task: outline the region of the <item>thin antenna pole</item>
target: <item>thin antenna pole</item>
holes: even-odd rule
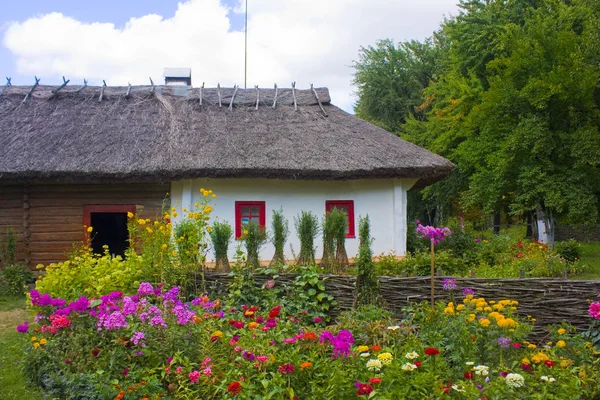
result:
[[[245,53],[244,80],[244,87],[246,90],[247,86],[247,41],[248,21],[248,0],[246,0],[245,3]]]

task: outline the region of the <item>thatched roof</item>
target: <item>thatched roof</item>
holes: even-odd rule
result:
[[[239,89],[234,97],[233,108],[228,109],[235,89],[221,87],[222,107],[218,105],[218,89],[202,89],[202,104],[200,104],[200,88],[165,86],[140,86],[132,88],[128,97],[128,87],[66,87],[54,94],[56,87],[38,86],[24,102],[31,87],[9,86],[0,96],[0,181],[103,181],[168,180],[199,177],[254,177],[288,179],[315,179],[332,180],[370,178],[422,178],[427,181],[437,180],[449,174],[454,165],[445,159],[395,136],[382,129],[353,116],[330,104],[329,91],[324,88],[315,89],[323,109],[319,105],[313,90],[296,90],[297,110],[294,106],[292,89],[278,89],[276,107],[273,107],[275,89],[261,89],[258,108],[256,89]]]

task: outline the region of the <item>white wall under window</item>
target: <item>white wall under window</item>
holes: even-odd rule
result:
[[[201,198],[200,188],[213,190],[217,197],[212,202],[213,210],[213,220],[217,216],[219,221],[226,221],[233,227],[235,220],[235,201],[266,201],[266,229],[270,233],[273,210],[281,208],[289,223],[290,235],[285,250],[285,257],[290,260],[299,253],[300,244],[295,231],[294,219],[302,210],[313,212],[321,220],[325,213],[325,200],[354,200],[356,239],[346,238],[346,250],[350,258],[356,257],[358,250],[358,236],[359,216],[369,215],[371,223],[371,233],[374,240],[372,247],[374,255],[391,252],[397,255],[404,255],[406,251],[406,193],[416,181],[411,179],[362,180],[342,181],[306,181],[255,179],[194,179],[171,182],[172,206],[177,208],[179,217],[174,219],[174,224],[182,216],[182,208],[188,208]],[[260,260],[269,261],[273,257],[274,248],[269,241],[260,251]],[[320,259],[322,252],[322,239],[320,234],[316,241],[316,256]],[[230,259],[234,257],[237,241],[233,240],[229,249]],[[213,261],[212,248],[208,255],[208,261]]]

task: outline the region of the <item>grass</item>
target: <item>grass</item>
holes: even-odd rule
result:
[[[0,353],[0,399],[5,400],[36,400],[44,397],[38,390],[27,387],[20,365],[22,358],[22,351],[23,339],[15,329],[16,325],[20,324],[31,318],[25,308],[25,297],[0,297],[0,349],[3,349]]]
[[[587,243],[583,242],[581,245],[582,254],[581,257],[581,261],[589,265],[589,269],[582,274],[575,277],[575,279],[590,280],[600,280],[600,242],[591,242]]]

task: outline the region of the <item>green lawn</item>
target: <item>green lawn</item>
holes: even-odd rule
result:
[[[592,242],[588,243],[581,243],[582,255],[581,260],[590,266],[589,270],[583,274],[574,277],[574,279],[591,280],[600,280],[600,242]]]
[[[25,297],[0,297],[0,399],[5,400],[35,400],[43,398],[39,391],[27,387],[20,367],[23,339],[16,330],[16,325],[23,323],[27,319],[31,320],[31,316],[27,312],[25,308]]]

